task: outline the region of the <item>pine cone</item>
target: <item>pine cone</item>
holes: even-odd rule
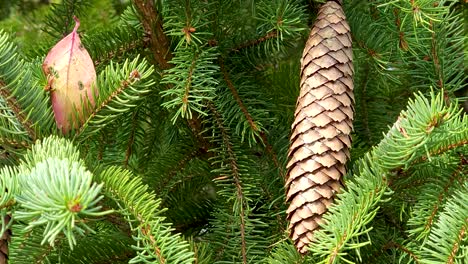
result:
[[[295,111],[295,119],[292,126],[291,144],[289,150],[288,175],[286,183],[287,199],[290,204],[287,212],[289,222],[290,236],[293,240],[299,252],[305,254],[308,246],[313,239],[313,233],[318,227],[323,215],[333,201],[335,194],[342,188],[341,179],[346,172],[345,164],[349,158],[349,149],[351,145],[351,134],[354,108],[353,84],[352,43],[349,26],[347,22],[341,5],[335,1],[330,1],[321,6],[316,20],[304,49],[301,65],[301,88]]]

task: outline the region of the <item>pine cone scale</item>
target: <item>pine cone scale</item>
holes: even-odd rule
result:
[[[289,161],[287,165],[288,175],[286,182],[286,190],[287,200],[290,204],[287,212],[290,223],[290,236],[301,253],[307,252],[307,246],[313,241],[313,232],[318,228],[324,214],[332,203],[336,194],[341,188],[342,176],[346,173],[345,165],[350,155],[351,140],[350,136],[354,111],[353,105],[354,101],[352,76],[354,72],[352,64],[352,44],[349,26],[346,21],[344,13],[340,5],[335,2],[327,2],[320,8],[317,20],[312,29],[308,40],[306,44],[301,62],[301,90],[296,104],[295,119],[292,125],[291,142],[288,153]]]

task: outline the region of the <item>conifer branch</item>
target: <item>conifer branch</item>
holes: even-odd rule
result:
[[[130,157],[132,154],[133,146],[135,139],[135,135],[137,127],[138,129],[137,122],[137,118],[139,111],[140,110],[137,110],[132,113],[132,115],[131,130],[128,137],[124,160],[123,164],[124,168],[127,168]]]
[[[173,55],[170,49],[170,42],[168,37],[164,31],[161,13],[154,5],[153,0],[133,0],[134,5],[140,14],[140,20],[145,31],[149,38],[150,48],[156,61],[161,69],[165,70],[175,67],[171,62]],[[207,150],[209,145],[200,135],[202,130],[195,124],[200,123],[197,113],[194,113],[193,117],[188,120],[188,125],[202,146]],[[188,98],[188,86],[186,86],[186,95],[184,98],[187,102]],[[192,70],[195,66],[196,59],[193,59]],[[167,84],[167,89],[171,89],[172,84]]]
[[[438,79],[437,85],[438,85],[440,89],[444,89],[445,85],[444,84],[443,70],[442,72],[441,67],[437,48],[437,44],[436,33],[433,29],[433,22],[431,19],[429,22],[429,28],[432,32],[431,33],[431,49],[432,59],[434,64],[435,70],[435,75]]]
[[[359,102],[359,106],[362,111],[361,110],[362,115],[361,119],[363,123],[364,129],[364,133],[370,146],[372,143],[372,138],[371,133],[369,127],[369,116],[368,112],[367,95],[367,87],[370,80],[370,66],[366,63],[364,71],[364,75],[363,77],[362,84],[359,90],[360,91]]]
[[[226,149],[227,159],[231,170],[234,183],[236,190],[236,196],[240,204],[240,210],[239,214],[240,220],[240,228],[241,248],[241,252],[243,263],[246,264],[247,262],[247,253],[246,232],[245,228],[246,220],[245,210],[246,210],[245,206],[246,201],[244,195],[239,173],[236,155],[235,155],[229,135],[223,124],[221,116],[212,104],[208,104],[208,108],[212,111],[216,124],[221,133],[221,137],[223,145]]]
[[[150,45],[150,49],[152,52],[156,62],[157,62],[161,69],[170,69],[173,65],[169,63],[173,56],[170,49],[170,43],[168,38],[164,31],[162,19],[160,11],[154,5],[154,0],[132,0],[135,6],[140,15],[140,20],[145,31],[149,38]]]
[[[407,110],[402,111],[399,118],[378,146],[365,156],[359,160],[357,167],[357,176],[347,184],[347,189],[338,198],[335,205],[330,208],[330,214],[324,215],[325,223],[322,229],[315,233],[316,244],[310,248],[311,251],[324,257],[322,263],[334,263],[341,259],[346,260],[342,253],[344,249],[362,247],[370,241],[350,244],[350,240],[370,231],[365,225],[376,215],[376,206],[382,198],[389,184],[387,178],[388,173],[402,167],[405,164],[411,163],[411,159],[416,159],[421,156],[420,148],[428,139],[431,135],[427,129],[434,121],[434,115],[440,119],[438,123],[451,121],[455,126],[461,123],[461,119],[456,108],[445,106],[442,92],[436,95],[431,92],[431,100],[426,99],[420,94],[408,104]]]
[[[168,36],[164,32],[161,12],[154,6],[154,2],[151,0],[133,0],[134,5],[140,14],[140,20],[145,31],[149,38],[150,48],[156,61],[162,70],[166,70],[175,66],[169,62],[173,59],[173,55],[170,49],[170,44]],[[206,149],[207,144],[203,137],[200,136],[201,130],[194,123],[200,123],[198,119],[198,115],[195,113],[191,120],[188,120],[188,124],[195,136]],[[189,86],[187,84],[186,89],[186,96],[184,97],[185,101],[188,101],[188,90]],[[196,58],[192,62],[192,71],[195,66]],[[168,88],[171,89],[171,84],[167,84]]]
[[[122,94],[125,89],[129,86],[129,78],[126,79],[122,81],[120,86],[106,98],[102,101],[100,105],[95,108],[88,118],[88,121],[93,119],[93,118],[99,114],[99,112],[106,108],[106,106],[114,100],[118,95]],[[84,125],[85,126],[81,126],[77,133],[77,135],[81,135],[87,127]]]
[[[175,259],[180,263],[184,263],[188,264],[193,262],[193,252],[188,251],[188,244],[180,238],[179,234],[172,234],[170,225],[163,222],[164,218],[159,215],[165,210],[159,208],[160,204],[160,199],[156,199],[154,193],[148,191],[148,186],[143,184],[141,179],[132,174],[128,171],[115,166],[107,169],[100,174],[99,178],[104,184],[104,188],[108,196],[117,202],[121,212],[132,228],[133,237],[137,241],[137,245],[133,248],[139,252],[133,260],[134,262],[149,261],[158,261],[158,263],[175,263]]]
[[[188,162],[199,155],[200,154],[200,149],[196,149],[191,152],[182,159],[172,168],[168,174],[164,179],[161,184],[158,185],[159,192],[161,192],[167,189],[167,184],[171,182],[173,178],[178,174],[176,173],[183,171]]]
[[[26,149],[30,148],[30,146],[28,142],[24,141],[20,141],[12,140],[4,138],[0,138],[0,143],[2,146],[6,146],[7,145],[12,147],[16,149]]]
[[[211,149],[212,145],[211,144],[206,138],[202,136],[203,132],[203,128],[201,122],[201,121],[197,113],[194,113],[194,117],[191,119],[187,119],[187,124],[200,146],[200,149],[202,153],[207,153],[209,149]]]
[[[149,68],[146,61],[139,61],[139,56],[129,63],[127,59],[123,65],[117,65],[111,64],[105,68],[104,72],[100,74],[96,85],[99,91],[99,96],[96,103],[96,107],[90,114],[83,126],[81,126],[75,135],[75,138],[85,139],[91,135],[96,133],[101,129],[110,123],[118,117],[136,107],[138,102],[142,99],[143,95],[150,91],[148,87],[154,84],[153,80],[150,77],[154,70],[151,65]]]
[[[197,53],[193,58],[193,59],[188,70],[188,75],[186,80],[185,81],[185,86],[184,93],[182,98],[183,106],[181,106],[185,108],[189,107],[187,105],[189,102],[190,89],[192,88],[192,83],[195,67],[200,53]]]
[[[231,52],[239,52],[244,49],[249,48],[260,45],[260,44],[269,40],[277,37],[278,36],[278,32],[276,30],[272,30],[266,34],[265,35],[253,40],[248,41],[237,46],[231,49]]]
[[[404,252],[410,256],[415,262],[416,263],[420,263],[418,256],[412,251],[409,249],[400,244],[393,241],[390,241],[383,246],[381,251],[383,252],[391,248],[396,248]]]
[[[448,190],[452,187],[453,187],[453,184],[457,181],[462,184],[460,181],[462,180],[461,175],[463,168],[463,157],[462,160],[459,165],[457,169],[455,171],[451,176],[449,180],[438,195],[437,200],[433,206],[431,213],[430,213],[428,218],[425,222],[427,223],[424,227],[425,230],[429,230],[431,229],[433,225],[434,219],[440,208],[442,204],[442,201],[446,198],[448,194]]]
[[[47,245],[41,245],[41,237],[37,235],[40,234],[42,230],[41,229],[37,230],[36,229],[26,230],[22,229],[26,227],[21,224],[14,224],[11,229],[14,235],[11,241],[8,246],[11,253],[9,255],[9,260],[13,263],[27,263],[42,264],[47,258],[54,248],[54,247],[49,244]],[[58,238],[57,240],[56,246],[61,244]],[[23,252],[28,252],[28,254],[24,254]],[[62,237],[61,235],[58,237]]]
[[[0,96],[4,98],[9,107],[14,113],[17,118],[26,130],[28,134],[32,141],[36,141],[36,135],[35,131],[32,127],[33,125],[30,119],[27,118],[24,114],[22,109],[17,101],[12,95],[6,88],[6,84],[2,81],[0,79]]]
[[[277,154],[274,150],[272,146],[268,142],[268,140],[265,132],[261,131],[263,132],[260,132],[260,136],[263,142],[266,147],[267,153],[269,153],[270,154],[274,164],[279,171],[280,174],[283,179],[286,177],[286,173],[284,167],[279,162]]]
[[[117,50],[112,50],[104,54],[103,54],[93,61],[96,67],[100,66],[101,64],[105,64],[117,57],[121,56],[126,53],[133,50],[145,47],[147,45],[147,41],[145,39],[141,40],[138,39],[131,42],[126,45],[126,46],[118,48]]]
[[[466,235],[466,229],[467,225],[464,225],[460,230],[457,238],[454,242],[452,249],[446,263],[448,264],[452,264],[455,263],[457,254],[460,248],[460,245],[464,239]],[[468,223],[468,218],[466,218],[464,223]]]
[[[219,61],[221,72],[222,70],[223,78],[227,85],[244,115],[249,124],[251,128],[254,132],[259,132],[259,130],[247,109],[243,103],[237,91],[229,77],[229,75],[225,68],[225,66],[222,58],[221,57]]]
[[[224,61],[222,57],[220,57],[219,60],[220,69],[223,75],[223,78],[231,92],[234,98],[245,117],[249,125],[254,133],[259,136],[268,153],[270,154],[273,161],[275,165],[280,171],[280,175],[284,178],[285,174],[284,168],[280,165],[276,154],[272,146],[268,142],[265,132],[259,129],[243,102],[239,95],[237,90],[234,85],[225,66]]]

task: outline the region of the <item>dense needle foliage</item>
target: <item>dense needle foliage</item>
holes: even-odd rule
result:
[[[352,150],[344,189],[331,208],[307,255],[299,255],[288,238],[285,208],[284,181],[290,130],[299,89],[299,67],[302,50],[321,1],[303,0],[173,0],[169,1],[147,0],[66,0],[58,1],[14,0],[0,2],[0,204],[2,248],[8,247],[8,263],[278,263],[468,263],[468,117],[466,112],[468,61],[468,5],[465,1],[393,0],[345,0],[343,6],[352,31],[355,72],[355,114]],[[56,126],[45,75],[41,65],[48,51],[74,27],[73,15],[81,20],[79,33],[95,64],[99,96],[94,110],[82,126],[63,136]]]

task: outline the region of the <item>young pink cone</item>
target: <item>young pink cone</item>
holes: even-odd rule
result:
[[[93,62],[89,54],[82,44],[77,31],[80,24],[78,19],[74,17],[76,24],[72,32],[57,43],[50,51],[46,57],[42,66],[44,72],[48,77],[48,88],[51,92],[51,100],[57,126],[65,135],[73,128],[77,128],[83,123],[90,113],[95,104],[93,92],[95,90],[96,74]]]

